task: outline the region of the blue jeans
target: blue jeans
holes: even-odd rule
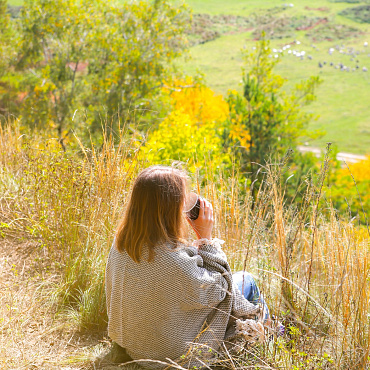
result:
[[[244,271],[239,271],[233,274],[233,280],[236,284],[243,295],[247,300],[254,304],[261,303],[264,307],[264,321],[270,318],[269,310],[267,304],[266,304],[252,275]]]

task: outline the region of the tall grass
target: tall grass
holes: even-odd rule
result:
[[[61,276],[60,285],[56,288],[55,295],[59,307],[71,309],[72,316],[78,319],[78,324],[83,328],[101,327],[105,325],[104,268],[108,251],[113,239],[115,225],[124,204],[131,180],[139,168],[135,158],[135,152],[131,150],[130,141],[123,140],[115,147],[111,138],[106,138],[102,147],[98,151],[93,147],[88,149],[78,145],[78,139],[74,150],[68,153],[61,151],[57,141],[21,136],[17,129],[13,130],[8,126],[0,130],[0,162],[2,167],[0,185],[4,192],[2,196],[2,233],[16,238],[37,240],[47,251],[59,268]],[[9,186],[10,179],[14,184]]]
[[[206,161],[202,166],[202,177],[193,174],[194,186],[213,203],[216,215],[215,236],[226,240],[225,247],[233,270],[246,269],[255,275],[271,310],[287,326],[286,334],[270,343],[240,354],[238,358],[228,358],[223,365],[230,368],[262,366],[273,368],[332,368],[359,369],[368,367],[370,346],[369,305],[370,239],[366,229],[359,229],[352,221],[341,218],[325,197],[325,175],[330,163],[327,157],[320,170],[315,169],[302,180],[301,201],[288,203],[284,195],[285,185],[281,180],[286,160],[274,161],[260,168],[265,177],[263,184],[258,190],[256,199],[252,198],[251,189],[241,182],[237,169],[226,175]],[[120,140],[107,136],[100,148],[84,147],[76,137],[74,148],[63,153],[56,141],[41,138],[22,136],[16,124],[0,127],[0,231],[4,238],[37,240],[52,258],[60,274],[59,283],[55,286],[53,301],[59,313],[64,314],[82,330],[104,330],[106,325],[104,287],[104,271],[107,255],[113,239],[115,226],[123,210],[133,180],[140,169],[150,164],[139,158],[137,144],[122,131]]]

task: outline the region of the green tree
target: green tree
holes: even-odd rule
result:
[[[9,103],[17,98],[15,92],[11,87],[11,81],[15,82],[14,79],[14,71],[11,70],[11,66],[12,60],[15,56],[15,50],[14,46],[16,34],[15,34],[13,25],[10,17],[7,11],[7,1],[0,0],[0,116],[6,116],[9,111],[11,104]]]
[[[85,102],[90,108],[99,107],[99,102],[104,101],[105,112],[110,117],[115,114],[125,116],[130,111],[149,109],[155,104],[156,99],[161,93],[166,80],[171,80],[175,71],[172,65],[172,61],[183,53],[187,42],[184,31],[188,25],[189,14],[184,6],[175,7],[165,0],[155,0],[152,4],[144,1],[133,2],[117,9],[117,14],[110,21],[109,39],[104,32],[95,39],[97,53],[89,66],[89,71],[92,75],[91,83],[94,92]],[[94,124],[100,125],[100,119],[95,119]],[[102,115],[102,110],[97,108],[96,113]]]
[[[312,114],[306,113],[302,108],[315,99],[315,89],[321,82],[318,77],[312,77],[295,85],[292,91],[288,93],[283,90],[285,79],[275,74],[273,70],[278,60],[271,58],[271,51],[268,40],[264,39],[257,43],[256,51],[250,53],[246,53],[245,58],[246,67],[243,71],[243,78],[244,90],[243,95],[231,90],[228,95],[228,102],[230,111],[228,129],[225,133],[224,139],[227,147],[231,147],[231,137],[233,141],[233,150],[240,158],[242,172],[255,175],[260,181],[261,175],[256,176],[261,165],[276,155],[282,156],[289,149],[295,149],[299,143],[302,137],[317,137],[320,133],[307,131],[307,125],[314,118]]]
[[[8,50],[10,45],[9,40],[11,36],[11,33],[9,25],[10,21],[10,17],[7,13],[7,1],[3,0],[0,0],[0,77],[2,77],[8,66],[7,64],[8,60]]]
[[[185,7],[174,6],[165,0],[152,3],[141,1],[120,5],[112,1],[96,0],[26,0],[21,14],[20,25],[20,41],[17,46],[18,50],[17,70],[24,72],[20,89],[26,96],[18,110],[24,122],[30,126],[55,130],[62,145],[71,129],[77,129],[72,119],[77,112],[83,112],[85,129],[96,131],[100,129],[103,116],[112,117],[112,128],[116,129],[119,118],[123,118],[129,109],[147,108],[160,94],[163,81],[170,78],[174,72],[170,62],[184,51],[186,41],[183,34],[188,14]]]

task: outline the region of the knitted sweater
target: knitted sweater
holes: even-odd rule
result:
[[[106,270],[106,290],[108,319],[108,333],[112,340],[122,346],[133,359],[151,359],[165,361],[167,357],[176,360],[187,351],[192,343],[196,342],[217,349],[222,341],[233,334],[233,317],[244,318],[258,313],[259,308],[245,299],[232,281],[232,274],[225,255],[217,239],[197,247],[182,245],[175,249],[167,246],[157,246],[153,262],[148,262],[145,255],[140,263],[135,263],[125,252],[121,253],[113,246],[109,255]]]

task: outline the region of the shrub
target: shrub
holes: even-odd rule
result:
[[[256,175],[259,182],[261,179],[260,168],[271,158],[278,156],[282,157],[289,149],[295,149],[303,137],[316,137],[321,134],[317,132],[311,133],[306,130],[309,122],[315,117],[311,114],[306,113],[301,109],[315,99],[315,90],[321,82],[317,76],[301,82],[289,93],[284,92],[283,86],[286,81],[280,76],[274,74],[273,70],[277,61],[270,58],[271,52],[268,41],[264,40],[257,43],[256,51],[245,55],[246,66],[243,73],[243,95],[235,91],[230,91],[227,99],[230,111],[226,130],[224,134],[226,148],[233,151],[240,159],[241,171],[244,174]],[[233,138],[234,142],[229,139]]]
[[[52,294],[57,302],[58,311],[64,313],[69,310],[80,329],[104,329],[106,324],[104,287],[104,270],[107,254],[113,241],[116,223],[123,209],[130,182],[137,172],[140,164],[136,159],[134,143],[122,138],[120,145],[116,148],[113,138],[106,136],[105,144],[100,149],[80,147],[80,152],[63,151],[57,141],[40,136],[20,136],[18,131],[7,126],[4,130],[0,125],[0,190],[7,198],[7,207],[1,210],[0,236],[38,242],[60,275],[60,279]]]
[[[369,222],[368,216],[370,213],[370,156],[367,159],[354,164],[352,164],[333,173],[330,179],[330,192],[333,202],[335,208],[342,213],[350,213],[351,216],[356,216],[365,224]]]
[[[156,130],[149,132],[147,141],[142,148],[142,155],[151,163],[170,163],[174,160],[186,162],[191,171],[195,171],[195,164],[200,161],[206,160],[214,166],[219,167],[224,161],[228,161],[228,157],[220,155],[222,148],[222,141],[220,135],[223,129],[223,123],[226,119],[228,114],[228,106],[221,95],[216,95],[211,89],[188,80],[183,82],[176,83],[174,90],[168,90],[172,103],[172,112],[161,122]],[[189,87],[181,88],[181,86],[191,86]]]
[[[345,9],[338,14],[354,20],[361,23],[370,23],[370,5],[362,5],[357,7],[349,8]]]
[[[253,208],[250,192],[245,193],[239,183],[237,171],[225,175],[207,160],[200,192],[213,203],[216,218],[215,235],[225,240],[224,249],[234,270],[246,269],[254,273],[273,314],[277,315],[287,327],[286,335],[264,346],[243,350],[233,357],[227,356],[222,363],[232,367],[237,363],[241,368],[263,366],[286,368],[325,368],[365,368],[369,361],[366,354],[369,344],[369,288],[370,254],[369,235],[346,220],[339,218],[329,204],[324,206],[331,211],[321,209],[320,188],[325,176],[325,172],[308,184],[303,206],[299,210],[284,201],[284,189],[279,178],[285,171],[282,161],[265,165],[266,177]],[[117,147],[108,135],[104,145],[99,151],[80,146],[80,153],[69,151],[63,152],[57,142],[52,142],[42,137],[20,137],[16,124],[0,129],[0,178],[1,204],[0,213],[2,237],[36,239],[60,274],[55,278],[53,291],[47,297],[58,296],[59,312],[69,311],[67,324],[77,323],[79,328],[105,329],[104,271],[106,258],[114,235],[114,228],[136,174],[143,164],[137,157],[137,147],[124,136]]]

